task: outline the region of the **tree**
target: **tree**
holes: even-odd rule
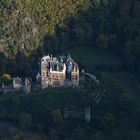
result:
[[[113,130],[113,129],[116,125],[116,121],[115,117],[111,114],[110,113],[106,115],[102,118],[101,123],[102,126],[104,131],[109,131]]]
[[[109,37],[107,35],[103,34],[99,34],[96,41],[98,42],[96,43],[100,46],[99,47],[106,49],[109,47]]]
[[[123,91],[120,96],[119,99],[119,101],[120,107],[123,109],[121,110],[130,111],[133,109],[134,101],[134,97],[131,95],[132,94],[127,91]]]
[[[76,126],[78,127],[74,130],[74,135],[73,139],[78,140],[86,140],[87,138],[87,133],[86,133],[84,128],[79,125],[80,126]]]
[[[33,119],[32,121],[32,115],[31,114],[22,112],[19,117],[18,120],[18,122],[21,128],[24,129],[29,129],[31,127]]]
[[[104,133],[102,131],[98,131],[90,135],[90,140],[104,140]]]
[[[59,109],[54,109],[54,111],[53,109],[51,113],[55,123],[61,122],[62,121],[62,117],[61,112]]]

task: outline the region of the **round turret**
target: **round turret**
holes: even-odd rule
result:
[[[85,110],[85,120],[88,124],[90,122],[91,116],[90,110],[90,106],[88,107],[86,107]]]

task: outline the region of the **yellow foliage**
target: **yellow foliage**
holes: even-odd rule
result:
[[[6,73],[1,76],[1,77],[4,81],[8,81],[12,80],[12,78],[10,74],[6,74]]]

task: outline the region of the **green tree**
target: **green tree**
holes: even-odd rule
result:
[[[31,128],[32,123],[33,119],[32,120],[32,115],[28,113],[24,113],[22,112],[19,117],[18,120],[18,122],[19,124],[22,129],[27,129]]]
[[[101,123],[102,126],[104,131],[110,131],[114,129],[116,125],[116,120],[114,116],[112,115],[114,114],[110,114],[110,113],[106,115],[102,118]]]
[[[135,102],[134,97],[131,95],[133,94],[127,91],[123,91],[120,96],[119,101],[120,105],[123,110],[131,111],[133,108],[133,106]]]
[[[62,121],[62,117],[61,112],[59,109],[54,109],[54,111],[53,109],[51,113],[54,121],[56,123],[57,123]]]

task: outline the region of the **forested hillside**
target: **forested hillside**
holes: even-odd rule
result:
[[[64,19],[75,14],[81,6],[83,10],[89,7],[90,3],[89,0],[38,0],[40,1],[32,0],[33,1],[27,0],[2,0],[0,3],[0,22],[1,28],[0,35],[1,39],[0,42],[1,48],[1,52],[4,52],[6,56],[13,57],[18,53],[16,52],[21,52],[25,54],[26,55],[30,55],[32,51],[36,49],[38,47],[43,45],[42,42],[43,38],[45,34],[51,34],[55,33],[55,29],[58,24],[63,24]]]
[[[57,135],[63,136],[63,139],[72,140],[139,140],[140,138],[140,89],[140,4],[140,0],[0,0],[0,85],[7,85],[12,82],[12,77],[18,76],[22,78],[28,77],[35,81],[36,74],[38,73],[38,61],[44,54],[63,55],[70,53],[72,57],[78,63],[79,67],[87,72],[94,74],[100,82],[102,96],[99,104],[95,103],[94,92],[92,88],[94,83],[86,80],[83,84],[86,89],[62,88],[57,89],[50,88],[32,93],[28,95],[20,93],[6,94],[0,95],[0,139],[20,140],[24,139],[35,140],[41,139],[50,140],[59,140]],[[80,120],[70,119],[67,120],[63,118],[62,110],[68,106],[77,108],[81,108],[91,104],[91,122],[87,124]]]
[[[18,65],[22,61],[26,63],[24,59],[29,58],[29,57],[33,59],[33,63],[40,56],[45,54],[45,52],[54,52],[78,46],[83,47],[96,47],[116,52],[122,55],[124,59],[126,64],[130,64],[136,70],[138,69],[140,52],[140,28],[139,30],[140,22],[140,0],[37,0],[39,1],[33,0],[1,0],[0,3],[0,52],[8,59],[14,58],[15,62],[11,62],[9,66]],[[7,61],[1,59],[2,63]],[[2,68],[6,67],[4,64]],[[34,54],[34,58],[32,57]]]

